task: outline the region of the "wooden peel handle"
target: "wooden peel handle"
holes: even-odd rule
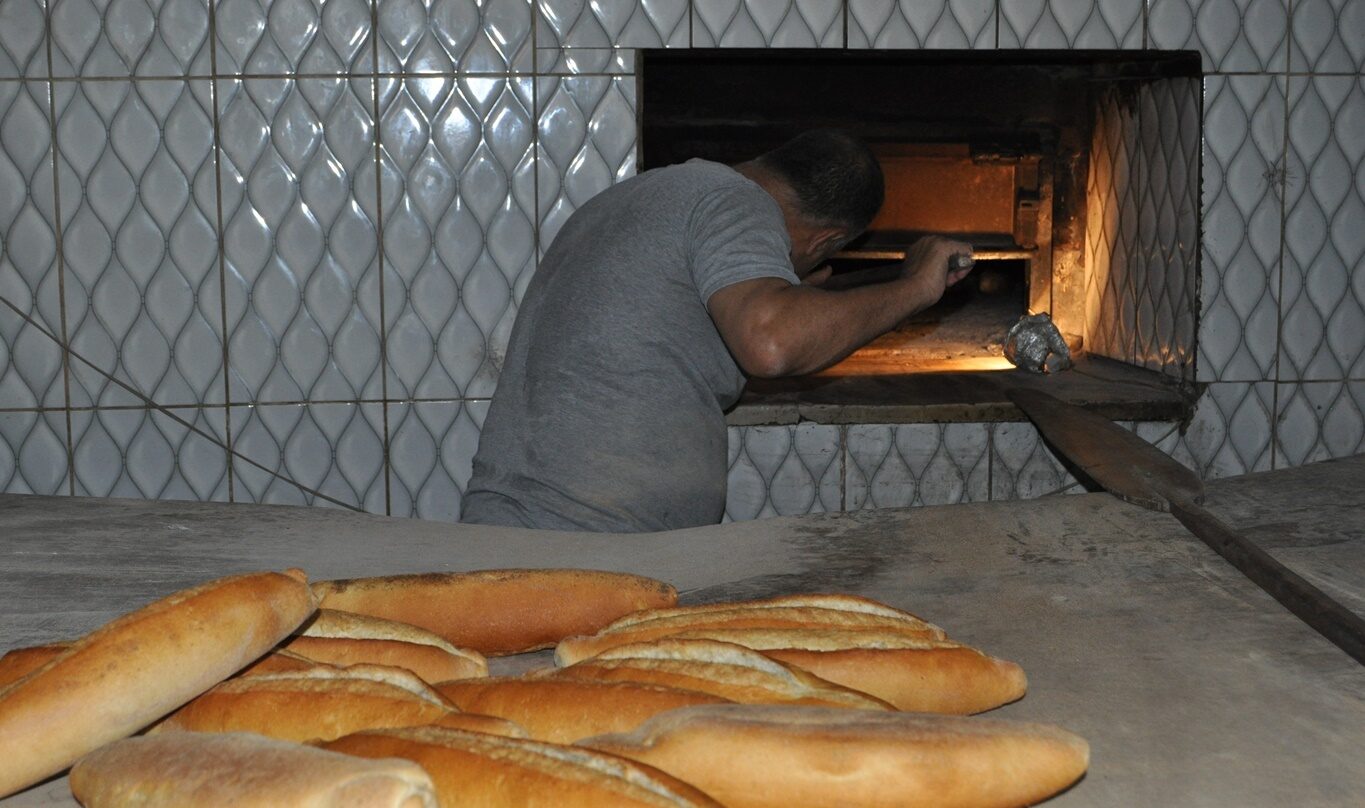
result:
[[[1189,530],[1291,612],[1358,662],[1365,666],[1365,618],[1345,607],[1204,509],[1186,499],[1173,499],[1169,511]]]

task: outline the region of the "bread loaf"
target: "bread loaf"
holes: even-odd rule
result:
[[[628,731],[658,713],[686,706],[727,703],[727,699],[704,693],[636,682],[508,678],[485,678],[453,681],[435,685],[435,689],[462,710],[506,718],[526,728],[534,739],[556,743],[567,743],[593,735]]]
[[[742,703],[786,703],[874,710],[892,710],[886,702],[861,692],[825,681],[803,670],[734,644],[704,640],[663,639],[658,642],[621,646],[574,665],[537,674],[537,678],[640,682],[698,691]]]
[[[449,713],[431,724],[433,726],[476,732],[505,737],[527,739],[531,737],[530,733],[518,723],[499,716],[462,711]]]
[[[640,622],[683,615],[692,615],[740,610],[808,608],[864,614],[897,620],[911,626],[927,626],[942,635],[942,630],[909,612],[897,609],[875,600],[854,595],[821,593],[786,595],[743,601],[734,601],[653,609],[625,616],[612,623],[609,629],[622,629]]]
[[[242,677],[274,673],[306,670],[326,664],[318,662],[288,651],[276,650],[265,655],[238,672],[235,676]]]
[[[982,718],[776,706],[722,705],[686,708],[657,716],[629,734],[602,736],[581,741],[580,745],[645,762],[697,786],[730,808],[844,807],[897,808],[1003,808],[1033,804],[1068,787],[1087,770],[1089,751],[1085,740],[1055,727]]]
[[[380,617],[425,628],[458,647],[474,649],[485,655],[504,655],[551,647],[568,635],[589,634],[630,612],[675,604],[677,590],[662,582],[634,575],[586,570],[555,569],[547,570],[526,569],[394,576],[318,582],[313,586],[322,607]]]
[[[678,609],[637,613],[617,621],[594,635],[569,637],[559,643],[556,649],[556,663],[562,666],[574,663],[620,645],[650,641],[688,631],[710,629],[781,629],[785,628],[863,630],[873,630],[916,638],[941,639],[946,636],[941,629],[911,616],[891,616],[869,612],[809,606],[769,605],[761,607],[709,608],[687,611]]]
[[[85,808],[404,808],[438,808],[431,778],[418,765],[402,759],[364,760],[302,745],[244,733],[218,734],[178,733],[125,739],[100,748],[81,759],[72,770],[70,781],[73,794]]]
[[[358,665],[347,668],[321,666],[304,671],[269,674],[228,680],[189,703],[157,725],[153,732],[189,731],[200,732],[253,732],[275,738],[294,741],[329,740],[364,729],[414,726],[437,722],[457,709],[410,672],[396,668]]]
[[[431,774],[442,804],[488,808],[595,808],[602,805],[624,808],[720,808],[719,804],[694,787],[644,765],[585,749],[430,727],[357,733],[325,745],[329,749],[367,758],[403,757],[418,763]]]
[[[45,645],[12,649],[0,657],[0,690],[44,665],[67,649],[71,643],[58,643]]]
[[[758,651],[771,658],[801,668],[825,680],[871,694],[902,710],[964,715],[985,711],[1021,698],[1027,692],[1027,677],[1017,664],[991,657],[973,648],[949,641],[918,639],[891,632],[838,630],[776,629],[714,629],[679,633],[674,639],[703,639],[733,643]]]
[[[336,665],[372,664],[405,668],[429,683],[487,675],[487,661],[477,652],[456,647],[432,632],[410,625],[376,617],[329,609],[319,609],[313,619],[304,625],[297,634],[282,645],[283,649],[315,661]]]
[[[312,613],[315,603],[301,573],[264,572],[230,577],[179,592],[119,618],[75,642],[46,664],[0,690],[0,749],[6,750],[0,773],[0,797],[18,790],[64,769],[87,752],[139,730],[203,692],[265,653]]]

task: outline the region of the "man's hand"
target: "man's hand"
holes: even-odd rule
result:
[[[939,236],[925,236],[911,245],[902,264],[902,278],[910,280],[920,291],[926,306],[938,301],[947,289],[961,280],[971,271],[971,264],[955,268],[953,259],[957,256],[971,257],[973,253],[969,244]]]

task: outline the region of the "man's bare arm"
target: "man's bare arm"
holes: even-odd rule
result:
[[[931,236],[913,245],[904,262],[902,276],[884,283],[840,291],[826,291],[808,284],[794,286],[776,278],[762,278],[733,284],[713,294],[708,303],[710,314],[736,361],[748,375],[767,378],[810,373],[832,365],[913,314],[935,304],[946,288],[964,277],[969,269],[949,270],[949,259],[956,254],[970,254],[970,245]]]

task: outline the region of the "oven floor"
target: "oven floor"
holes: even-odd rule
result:
[[[1043,376],[1014,369],[893,374],[809,376],[770,380],[752,380],[738,405],[726,415],[729,425],[740,426],[811,422],[829,424],[866,424],[1023,421],[1028,420],[1009,399],[1009,390],[1019,388],[1038,389],[1117,421],[1180,421],[1192,411],[1192,393],[1161,373],[1100,357],[1081,356],[1072,370]]]

